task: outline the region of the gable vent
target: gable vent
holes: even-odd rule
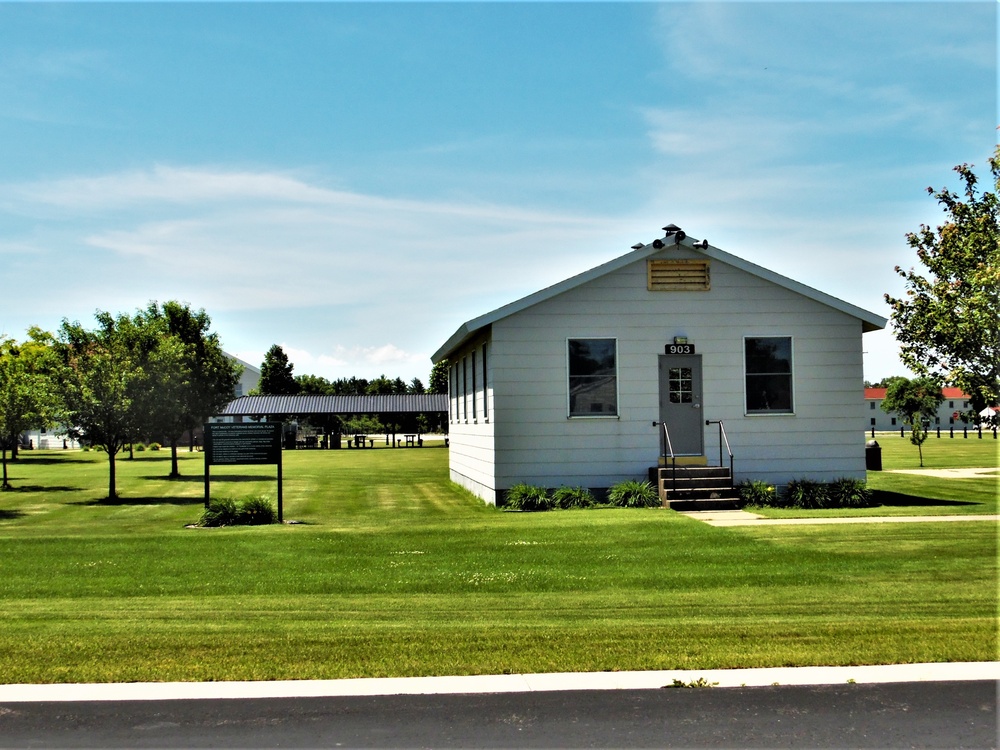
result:
[[[710,291],[710,273],[709,260],[683,259],[677,260],[647,260],[647,287],[649,291]]]

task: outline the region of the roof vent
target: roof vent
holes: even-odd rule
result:
[[[692,259],[647,260],[647,287],[649,291],[710,291],[710,269],[708,260]]]

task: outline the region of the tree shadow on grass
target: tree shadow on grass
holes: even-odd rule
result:
[[[204,505],[204,497],[189,497],[169,496],[147,497],[120,496],[115,498],[105,498],[75,501],[66,504],[71,505],[95,507],[104,506],[134,506],[173,505]]]
[[[241,475],[223,475],[219,476],[213,475],[211,479],[212,484],[230,482],[275,481],[275,477],[271,476]],[[204,483],[204,475],[183,475],[175,477],[171,477],[162,475],[146,475],[138,478],[145,480],[154,481],[163,481],[193,483]]]
[[[877,505],[897,507],[949,507],[981,505],[973,501],[962,501],[923,497],[890,491],[880,490],[873,490],[873,503]]]
[[[150,455],[149,452],[137,452],[133,460],[126,451],[118,453],[118,460],[126,461],[159,462],[164,462],[171,461],[171,456],[168,451],[165,455],[158,452],[154,455]],[[183,460],[179,454],[178,459]]]
[[[16,466],[19,464],[44,465],[76,463],[93,463],[92,453],[85,456],[72,456],[60,454],[58,457],[54,456],[43,456],[21,453],[17,459],[13,461],[8,460],[11,465]]]
[[[49,485],[29,485],[13,484],[3,492],[22,492],[26,493],[30,492],[34,493],[41,492],[79,492],[84,488],[71,486]]]
[[[25,512],[19,510],[9,509],[0,510],[0,521],[15,520],[23,517],[27,515]]]

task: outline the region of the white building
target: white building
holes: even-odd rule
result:
[[[863,382],[862,333],[884,328],[885,319],[674,231],[608,263],[464,323],[432,357],[450,362],[450,472],[452,480],[491,503],[518,481],[550,487],[581,486],[600,491],[624,479],[644,479],[667,453],[693,464],[720,463],[720,420],[733,453],[734,481],[757,478],[781,485],[794,478],[830,479],[865,476],[864,443],[857,431],[866,407],[858,387]]]
[[[232,355],[225,354],[231,359],[243,368],[240,379],[235,388],[234,397],[237,398],[248,395],[252,390],[256,389],[259,383],[261,372],[259,368],[244,361]]]
[[[894,412],[887,412],[882,409],[882,403],[886,396],[886,388],[864,388],[865,407],[865,430],[886,431],[898,431],[904,427],[901,417]],[[952,428],[960,430],[965,424],[961,415],[970,409],[970,398],[958,388],[946,387],[942,389],[943,399],[931,424],[931,429],[941,428],[945,429]]]

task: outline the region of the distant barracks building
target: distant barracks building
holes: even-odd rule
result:
[[[864,393],[866,417],[865,430],[886,431],[898,431],[904,426],[901,417],[894,412],[884,412],[881,407],[886,395],[886,388],[865,388]],[[942,389],[944,398],[930,427],[947,427],[955,425],[959,426],[964,425],[960,415],[970,409],[970,398],[958,388],[947,387]]]

